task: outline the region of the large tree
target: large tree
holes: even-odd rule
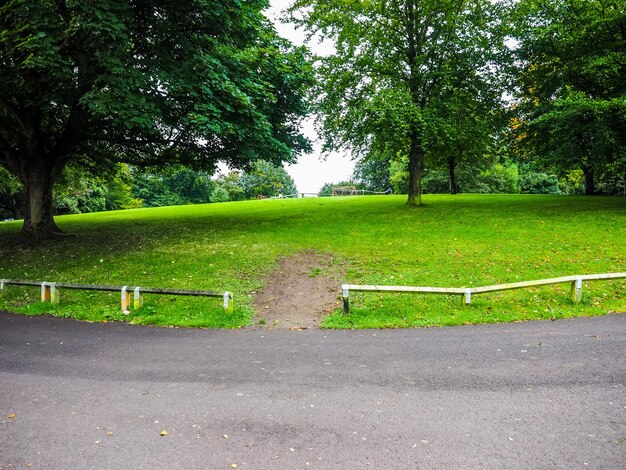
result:
[[[409,186],[408,206],[421,205],[421,179],[429,149],[453,127],[454,101],[464,99],[466,109],[471,102],[492,101],[500,94],[493,90],[497,82],[494,76],[504,36],[500,20],[503,5],[491,0],[297,0],[291,9],[293,19],[309,29],[312,34],[334,41],[335,52],[321,59],[318,70],[321,84],[317,103],[321,118],[321,129],[328,150],[345,146],[358,153],[367,154],[394,155],[401,151],[408,156]],[[453,91],[462,88],[472,93],[464,95]]]
[[[245,167],[258,158],[277,162],[291,161],[310,144],[299,132],[299,119],[305,112],[304,92],[313,79],[304,51],[279,38],[262,13],[268,1],[224,2],[220,0],[111,0],[90,1],[70,0],[7,0],[0,7],[0,164],[23,182],[26,196],[23,236],[37,240],[58,233],[52,213],[52,186],[67,163],[78,159],[99,162],[115,160],[144,165],[178,162],[212,169],[219,160],[236,167]]]
[[[521,0],[517,6],[517,25],[520,104],[519,108],[522,125],[517,128],[520,143],[535,153],[537,159],[546,166],[565,172],[577,169],[584,171],[587,194],[594,194],[597,173],[614,172],[622,176],[626,170],[626,3],[622,0]]]

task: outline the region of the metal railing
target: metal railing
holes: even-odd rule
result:
[[[0,279],[0,292],[4,291],[6,285],[24,286],[40,286],[41,290],[41,302],[59,303],[60,299],[60,289],[87,290],[109,292],[120,292],[121,296],[121,308],[124,314],[128,314],[131,302],[131,292],[133,292],[133,305],[134,309],[140,309],[143,305],[143,294],[175,295],[190,296],[218,297],[223,299],[223,305],[225,310],[232,312],[233,308],[233,297],[231,293],[227,291],[223,292],[204,290],[172,289],[155,288],[135,286],[122,286],[79,284],[60,282],[37,281],[6,279]]]

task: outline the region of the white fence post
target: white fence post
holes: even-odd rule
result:
[[[573,303],[580,303],[582,299],[582,278],[577,276],[576,280],[571,283],[571,299]]]
[[[50,286],[50,302],[53,304],[58,304],[60,300],[60,290],[57,288],[55,283],[51,283]]]
[[[228,292],[225,292],[223,297],[224,301],[223,305],[225,310],[229,311],[227,312],[232,312],[233,310],[233,297],[231,293],[227,291]]]
[[[140,287],[135,287],[134,292],[134,300],[133,305],[135,310],[137,310],[143,307],[143,295],[140,290]]]
[[[471,301],[471,289],[466,289],[463,297],[464,299],[464,305],[470,305]]]

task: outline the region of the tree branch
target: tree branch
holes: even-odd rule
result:
[[[30,136],[34,129],[27,127],[24,121],[24,118],[17,107],[2,97],[0,97],[0,107],[4,108],[6,112],[14,117],[19,125],[22,129],[25,136]]]
[[[552,37],[549,37],[549,43],[552,51],[569,73],[587,83],[592,86],[596,90],[601,90],[601,86],[600,86],[595,82],[587,77],[577,72],[574,68],[569,65],[569,61],[565,59],[563,55],[559,52],[556,46]],[[602,91],[598,91],[598,96],[604,99],[609,99]]]

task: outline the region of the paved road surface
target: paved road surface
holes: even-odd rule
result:
[[[0,313],[0,468],[69,469],[246,469],[416,468],[431,469],[626,469],[626,315],[546,322],[390,331],[283,331],[249,330],[229,331],[164,329],[118,324],[90,324],[51,318],[31,318]]]

